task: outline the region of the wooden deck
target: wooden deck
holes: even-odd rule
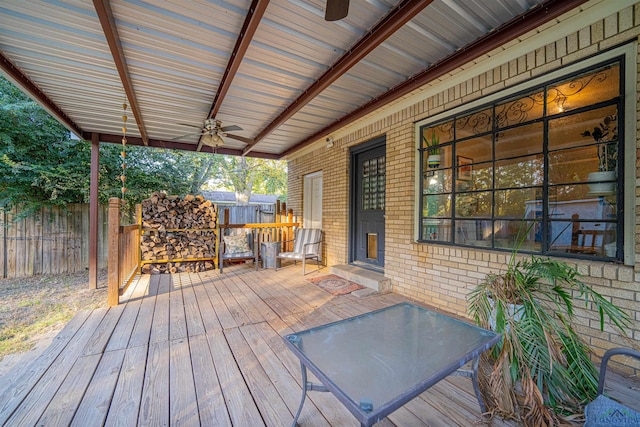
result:
[[[37,359],[0,377],[0,425],[15,426],[183,425],[190,426],[289,426],[297,409],[301,394],[299,361],[283,344],[282,335],[398,303],[407,299],[394,294],[376,295],[360,298],[351,295],[333,296],[306,281],[299,267],[257,271],[241,265],[229,268],[221,276],[217,271],[195,274],[143,276],[132,285],[126,302],[114,308],[78,313]],[[407,404],[379,424],[383,426],[472,426],[482,423],[470,380],[451,376]],[[310,392],[299,420],[300,426],[356,426],[356,420],[331,393]],[[493,425],[499,427],[516,424],[493,420]],[[305,278],[328,273],[326,269]]]

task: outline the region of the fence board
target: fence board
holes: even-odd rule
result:
[[[56,207],[42,208],[36,216],[15,220],[21,211],[19,207],[6,211],[0,212],[0,277],[12,278],[43,274],[55,274],[81,272],[88,269],[89,259],[89,204],[69,204],[66,210]],[[100,206],[98,212],[98,268],[107,268],[107,206]]]
[[[265,223],[274,222],[275,204],[265,204],[263,205],[235,206],[219,205],[217,207],[219,212],[227,208],[229,212],[229,223],[235,224],[258,223]],[[222,217],[218,220],[221,221]]]

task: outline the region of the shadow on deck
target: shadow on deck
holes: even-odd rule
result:
[[[301,393],[299,360],[283,345],[282,335],[367,312],[408,300],[396,294],[375,294],[361,299],[351,295],[334,296],[309,283],[306,278],[329,273],[326,269],[303,278],[300,267],[256,271],[241,265],[228,268],[221,276],[217,271],[139,277],[118,307],[78,313],[37,359],[27,365],[8,373],[0,379],[0,425],[104,425],[283,426],[290,424],[297,409]],[[407,404],[379,424],[387,426],[472,426],[482,422],[471,382],[465,378],[449,377]],[[356,420],[332,394],[310,392],[298,423],[303,426],[356,426]],[[491,424],[498,427],[516,425],[495,418]]]

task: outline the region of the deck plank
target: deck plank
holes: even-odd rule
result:
[[[71,421],[80,403],[86,388],[90,382],[101,358],[101,354],[94,353],[89,355],[83,355],[77,359],[62,385],[48,405],[44,413],[37,422],[40,426],[59,426],[68,425]]]
[[[108,310],[108,311],[97,328],[87,344],[82,354],[84,356],[103,353],[125,308],[125,305],[121,304]]]
[[[28,425],[35,424],[46,408],[49,403],[55,396],[58,389],[63,382],[77,360],[81,355],[87,343],[106,314],[107,309],[102,308],[94,310],[69,342],[64,351],[49,365],[47,370],[20,403],[16,410],[6,422],[10,425]]]
[[[189,280],[183,280],[182,284],[182,288],[187,334],[188,336],[201,335],[205,333],[206,331],[203,318],[198,304],[198,298],[194,289],[192,281],[192,276],[186,276]]]
[[[169,400],[170,404],[170,425],[175,426],[200,426],[198,407],[195,388],[194,377],[192,369],[190,352],[188,339],[185,337],[170,341],[170,368],[169,372],[170,396]]]
[[[237,365],[233,360],[233,355],[229,347],[222,331],[215,331],[207,334],[207,337],[223,394],[233,426],[264,426],[265,424]]]
[[[217,288],[221,285],[221,280],[219,276],[209,272],[201,273],[201,277],[207,278],[207,283],[206,290],[209,296],[210,301],[216,313],[222,329],[230,329],[238,326],[235,320],[224,301]]]
[[[170,345],[168,340],[151,343],[148,350],[146,366],[138,419],[138,426],[160,426],[169,425],[169,411],[170,407],[169,390],[169,355]]]
[[[293,415],[280,396],[279,391],[272,383],[244,338],[239,328],[223,331],[230,346],[233,350],[234,357],[238,363],[245,382],[250,390],[254,400],[266,425],[287,425],[292,421]]]
[[[200,281],[193,284],[193,289],[197,303],[198,309],[205,332],[204,333],[223,330],[216,311],[213,306],[206,289],[204,281]],[[190,334],[190,336],[196,336],[195,332],[194,334]]]
[[[251,323],[250,319],[245,313],[242,307],[242,304],[237,301],[232,291],[233,287],[231,283],[232,279],[231,278],[232,273],[228,272],[221,275],[219,280],[216,284],[216,288],[229,313],[231,314],[237,326],[240,326]],[[229,327],[224,329],[230,329]]]
[[[248,325],[240,328],[241,332],[252,351],[257,357],[256,361],[260,364],[270,383],[278,385],[278,392],[293,415],[297,412],[302,393],[302,389],[284,366],[279,357],[269,345],[267,340],[281,339],[277,333],[266,323]],[[299,419],[306,426],[312,426],[325,427],[330,425],[322,414],[311,401],[309,404],[305,405]],[[278,350],[284,351],[285,349],[279,346]]]
[[[222,392],[207,339],[205,335],[190,336],[189,339],[191,354],[191,359],[193,368],[197,400],[201,425],[206,426],[230,427],[232,425]]]
[[[169,295],[169,323],[170,327],[169,332],[169,339],[172,341],[178,339],[183,339],[187,337],[187,327],[185,309],[182,288],[182,283],[181,279],[184,275],[173,275],[172,273],[171,278],[172,289]]]
[[[169,314],[170,306],[170,297],[171,275],[167,274],[157,275],[158,288],[158,292],[156,297],[155,308],[153,312],[153,321],[151,327],[151,332],[149,342],[151,344],[162,342],[166,342],[169,340],[170,320]]]
[[[145,344],[144,346],[129,347],[126,351],[106,420],[104,426],[109,427],[117,426],[122,427],[135,426],[137,422],[141,402],[140,399],[142,393],[148,348]]]
[[[49,347],[45,350],[34,360],[25,367],[9,372],[3,377],[2,386],[2,393],[0,393],[0,425],[3,425],[13,412],[32,389],[53,362],[67,346],[69,342],[89,317],[91,313],[90,311],[81,311],[70,321],[54,339]]]
[[[97,425],[102,425],[106,419],[111,401],[113,396],[126,351],[125,349],[116,350],[105,352],[104,356],[102,357],[93,377],[71,422],[71,426],[81,427],[94,424]]]

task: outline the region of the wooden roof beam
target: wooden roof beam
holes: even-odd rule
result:
[[[260,141],[268,136],[297,112],[356,64],[430,4],[434,0],[403,0],[397,5],[377,24],[367,33],[349,50],[340,58],[275,119],[254,138],[254,142],[243,149],[243,155],[248,154]]]
[[[93,0],[94,7],[96,11],[108,44],[130,107],[133,114],[144,145],[148,145],[148,137],[130,76],[123,51],[121,42],[110,5],[109,0]]]
[[[281,159],[346,126],[409,93],[418,88],[456,69],[472,60],[485,54],[504,44],[577,7],[588,0],[549,0],[520,15],[463,48],[458,50],[439,62],[432,65],[359,108],[339,119],[280,154]]]

